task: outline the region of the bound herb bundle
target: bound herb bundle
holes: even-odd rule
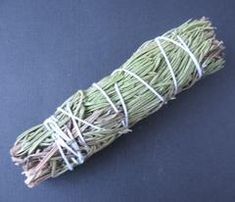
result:
[[[155,112],[170,100],[175,98],[176,94],[191,87],[202,77],[206,76],[213,73],[222,68],[224,63],[223,54],[223,43],[216,39],[213,27],[208,19],[203,18],[198,20],[191,20],[176,28],[169,31],[163,35],[152,40],[146,42],[118,69],[97,83],[92,85],[86,90],[79,90],[62,104],[53,115],[40,124],[26,131],[18,137],[14,145],[11,150],[12,159],[16,165],[21,165],[27,178],[25,182],[29,187],[33,187],[43,181],[51,177],[56,177],[68,170],[72,170],[76,166],[81,164],[92,155],[109,145],[116,139],[122,135],[129,132],[131,127],[144,118]]]

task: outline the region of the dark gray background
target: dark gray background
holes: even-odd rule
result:
[[[0,1],[0,138],[0,202],[47,202],[51,201],[62,202],[87,202],[94,201],[99,202],[120,201],[137,202],[141,201],[188,202],[199,202],[235,201],[235,91],[235,64],[234,60],[235,46],[234,42],[235,32],[235,5],[232,0],[169,0],[159,1],[121,0],[39,1],[6,1]],[[123,136],[112,145],[92,158],[81,167],[56,179],[50,180],[33,189],[28,189],[23,183],[24,177],[20,175],[21,170],[12,165],[9,154],[9,150],[15,139],[22,131],[42,121],[53,112],[58,105],[78,89],[87,88],[92,82],[97,81],[123,63],[142,42],[155,37],[191,18],[198,18],[204,15],[210,17],[217,29],[218,37],[223,40],[226,46],[226,65],[225,69],[200,82],[190,90],[182,94],[175,100],[134,128],[134,132]]]

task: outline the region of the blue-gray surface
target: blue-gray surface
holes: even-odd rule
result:
[[[235,109],[234,105],[235,101],[235,64],[234,60],[235,46],[234,42],[235,30],[235,5],[232,0],[167,0],[161,1],[121,0],[117,1],[113,0],[43,1],[13,1],[1,0],[0,5],[0,131],[0,202],[52,202],[72,202],[76,201],[85,202],[120,202],[126,201],[130,202],[155,201],[165,202],[180,201],[200,202],[235,201],[235,123],[234,119]],[[173,27],[177,26],[189,18],[197,18],[204,15],[209,16],[217,28],[218,37],[224,41],[226,46],[226,65],[225,69],[203,80],[190,90],[182,94],[174,101],[135,127],[133,133],[123,136],[111,146],[93,157],[81,167],[56,179],[50,180],[33,189],[28,189],[23,183],[24,177],[20,175],[21,170],[12,165],[8,151],[20,132],[42,121],[53,112],[56,107],[69,96],[78,89],[85,89],[93,82],[99,80],[124,62],[141,43],[156,36]]]

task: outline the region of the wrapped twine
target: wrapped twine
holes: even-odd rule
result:
[[[21,165],[26,178],[25,182],[29,187],[33,187],[43,181],[51,177],[56,177],[68,170],[73,170],[74,167],[81,164],[91,156],[111,143],[120,136],[131,131],[130,128],[135,124],[144,118],[155,112],[170,100],[175,98],[176,94],[191,87],[200,79],[222,68],[224,63],[223,54],[223,43],[215,38],[214,28],[209,20],[205,18],[197,20],[191,20],[176,28],[169,31],[163,35],[152,40],[146,42],[119,68],[115,70],[112,74],[93,84],[86,90],[79,90],[69,98],[57,109],[53,115],[40,124],[26,131],[18,137],[14,145],[11,150],[12,159],[16,165]]]

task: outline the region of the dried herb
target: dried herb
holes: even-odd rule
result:
[[[53,116],[48,119],[43,123],[36,126],[26,131],[20,135],[11,150],[12,159],[16,165],[21,165],[27,178],[25,182],[29,187],[33,187],[43,181],[51,177],[56,177],[68,170],[80,164],[95,153],[109,145],[117,138],[124,134],[129,132],[131,127],[144,118],[155,112],[170,100],[175,98],[175,95],[189,88],[202,77],[206,76],[213,73],[222,68],[224,63],[223,54],[223,43],[217,40],[215,36],[214,28],[209,20],[204,17],[198,20],[191,20],[176,28],[169,31],[160,37],[146,42],[119,68],[110,75],[83,91],[79,90],[67,100],[56,111]]]

